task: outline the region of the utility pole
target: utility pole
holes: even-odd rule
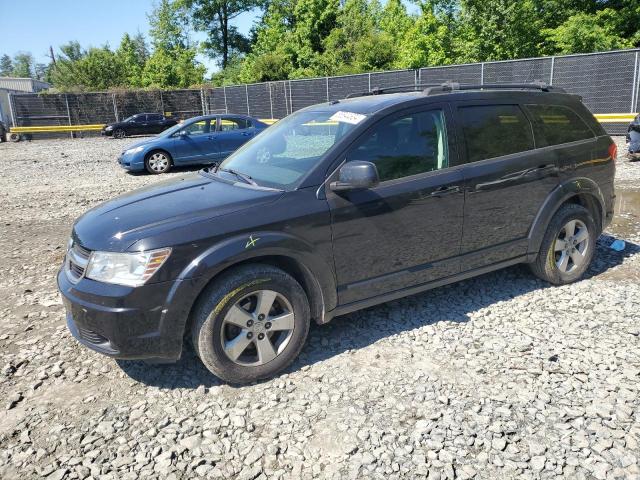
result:
[[[50,57],[53,65],[56,66],[56,61],[53,48],[52,49],[52,46],[49,47]]]

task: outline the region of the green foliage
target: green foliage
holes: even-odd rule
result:
[[[393,68],[408,68],[457,63],[499,60],[640,46],[640,2],[633,0],[412,0],[419,8],[418,13],[409,13],[403,0],[387,0],[382,7],[379,0],[346,0],[343,4],[333,0],[273,0],[256,26],[250,51],[214,77],[214,81],[221,84],[356,73]]]
[[[125,78],[126,85],[137,87],[143,87],[142,74],[149,56],[148,50],[143,36],[139,34],[133,38],[127,33],[125,33],[117,50],[116,54],[121,64]]]
[[[442,65],[452,62],[450,30],[442,19],[438,18],[433,10],[433,6],[429,4],[422,4],[422,14],[414,21],[399,40],[398,44],[399,50],[396,65],[401,68],[418,68],[428,65]]]
[[[5,54],[0,57],[0,76],[11,76],[13,72],[13,62],[10,56],[6,54]]]
[[[14,56],[13,61],[13,70],[11,76],[16,77],[27,77],[29,78],[34,76],[34,59],[31,53],[25,52],[20,52]]]
[[[146,62],[142,72],[141,85],[151,87],[178,87],[183,88],[202,83],[204,78],[205,68],[196,61],[196,48],[190,45],[187,33],[187,21],[186,12],[182,4],[166,0],[162,0],[149,19],[151,27],[150,33],[153,52]]]
[[[571,16],[563,23],[556,28],[542,30],[548,40],[555,48],[555,53],[577,53],[601,51],[632,47],[634,43],[633,39],[626,39],[619,36],[620,27],[618,13],[608,8],[592,14],[586,13],[579,13]]]
[[[62,45],[55,65],[36,64],[29,53],[20,53],[13,58],[5,54],[0,57],[0,75],[36,76],[53,82],[58,89],[92,90],[119,87],[166,88],[199,85],[204,81],[205,68],[196,59],[198,52],[217,59],[223,68],[210,79],[216,85],[244,83],[428,66],[640,47],[640,2],[635,0],[370,0],[160,0],[150,16],[149,48],[142,34],[125,34],[115,52],[108,47],[83,49],[77,41]],[[241,35],[233,23],[234,18],[248,10],[260,13],[249,36]],[[195,45],[189,40],[189,28],[206,33],[206,40]],[[416,6],[408,11],[409,2]]]
[[[208,37],[203,43],[202,48],[213,57],[220,58],[220,63],[223,68],[227,67],[230,58],[249,51],[250,45],[249,39],[240,33],[235,26],[230,23],[238,15],[256,8],[261,8],[266,4],[266,0],[180,0],[177,4],[185,7],[189,10],[191,22],[196,30],[206,32]]]

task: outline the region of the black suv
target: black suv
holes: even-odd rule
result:
[[[153,113],[140,113],[129,117],[119,122],[106,125],[102,129],[101,134],[107,136],[111,136],[115,138],[123,138],[132,135],[148,135],[157,134],[177,124],[175,119],[168,118],[161,114]]]
[[[470,86],[447,84],[422,91],[371,95],[316,105],[296,112],[261,133],[215,167],[129,193],[90,210],[75,223],[58,281],[66,306],[68,328],[81,343],[103,354],[124,359],[175,360],[181,356],[185,337],[189,337],[206,368],[228,382],[241,383],[272,376],[294,360],[305,343],[311,320],[322,324],[339,315],[519,263],[528,263],[537,276],[556,285],[579,280],[592,260],[598,236],[613,218],[616,145],[577,97],[544,85]]]

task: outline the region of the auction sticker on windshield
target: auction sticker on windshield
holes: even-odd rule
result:
[[[352,112],[344,111],[338,111],[332,115],[329,120],[341,122],[355,125],[359,123],[367,117],[364,115]]]

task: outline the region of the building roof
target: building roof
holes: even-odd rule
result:
[[[2,77],[0,77],[0,89],[4,89],[32,93],[38,92],[52,87],[49,83],[30,78]]]

